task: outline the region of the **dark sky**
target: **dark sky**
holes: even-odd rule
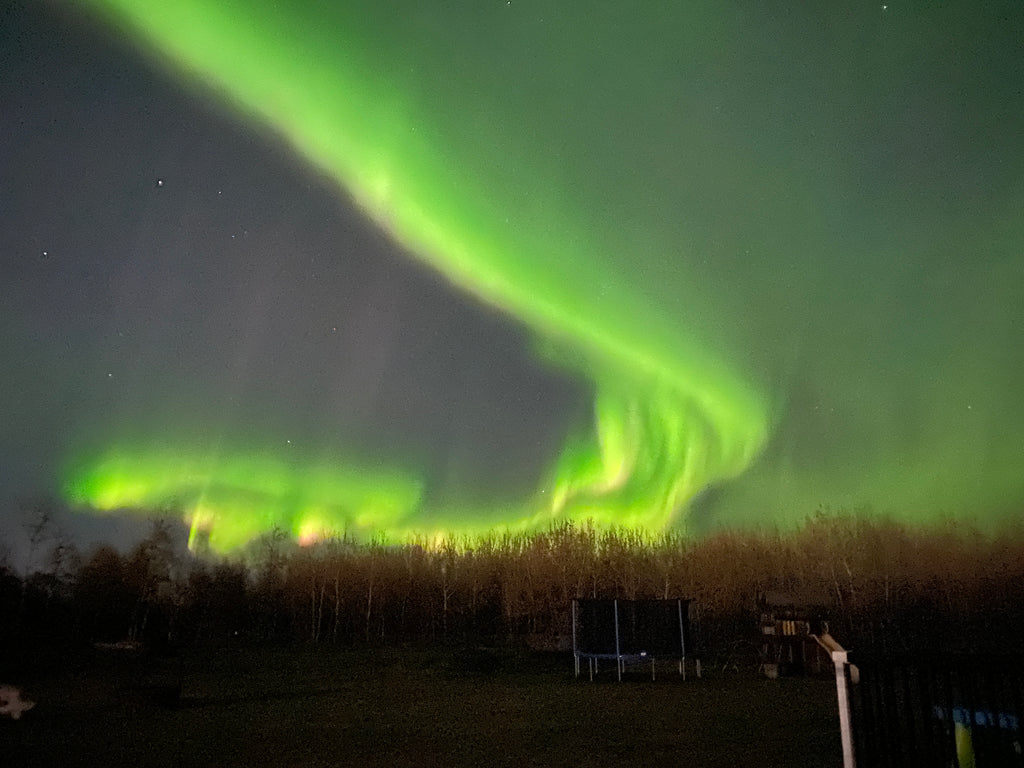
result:
[[[16,499],[49,495],[83,510],[172,510],[226,550],[277,524],[306,539],[340,528],[393,535],[533,527],[561,518],[704,532],[721,526],[794,525],[821,506],[886,512],[915,525],[950,516],[986,524],[1018,519],[1024,500],[1024,7],[1021,3],[825,2],[804,8],[790,4],[652,3],[458,0],[438,5],[399,0],[345,2],[83,0],[80,5],[7,3],[0,32],[0,266],[2,273],[0,489],[9,526],[17,524]]]
[[[519,495],[533,490],[573,418],[587,417],[587,387],[532,361],[522,329],[410,258],[351,204],[333,182],[299,162],[274,135],[231,119],[217,105],[173,84],[90,19],[34,3],[6,5],[0,25],[0,272],[2,279],[0,482],[4,516],[14,521],[18,501],[61,495],[59,472],[74,451],[102,450],[110,440],[224,442],[316,454],[341,445],[364,461],[411,466],[426,478],[425,497],[435,503]]]

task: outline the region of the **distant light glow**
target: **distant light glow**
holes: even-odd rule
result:
[[[369,536],[379,532],[401,531],[419,505],[422,491],[418,482],[406,476],[367,467],[347,466],[341,461],[295,463],[253,452],[214,456],[191,456],[178,451],[137,446],[109,450],[98,459],[70,470],[65,494],[70,502],[109,512],[138,510],[151,513],[170,512],[181,513],[190,526],[190,544],[194,546],[202,535],[207,536],[209,546],[219,552],[239,547],[275,526],[306,542],[347,531],[355,535]]]

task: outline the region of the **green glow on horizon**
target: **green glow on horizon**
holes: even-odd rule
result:
[[[243,116],[275,130],[306,163],[330,175],[395,240],[469,293],[517,318],[532,332],[538,356],[594,385],[594,424],[572,433],[533,498],[482,512],[427,509],[416,470],[393,470],[378,497],[360,483],[354,464],[313,460],[311,466],[265,458],[269,488],[243,448],[211,466],[124,443],[67,480],[74,501],[102,509],[180,505],[225,549],[282,521],[300,538],[343,525],[392,533],[539,526],[564,518],[658,529],[692,524],[687,505],[709,487],[731,523],[794,522],[822,504],[871,505],[916,519],[965,510],[1006,515],[1024,498],[1018,472],[1024,417],[1017,403],[1024,366],[1017,339],[1024,284],[1022,190],[1011,148],[994,171],[977,156],[964,175],[994,182],[970,205],[949,205],[961,197],[945,158],[1005,138],[991,126],[1011,125],[1019,104],[997,90],[981,58],[971,63],[983,74],[942,68],[977,51],[954,10],[809,8],[789,14],[706,2],[655,4],[644,13],[620,3],[483,2],[424,4],[395,0],[320,4],[307,0],[83,0],[186,81],[209,88]],[[947,128],[908,139],[902,105],[926,90],[963,77],[963,93],[983,94],[988,112],[937,99],[928,120]],[[888,156],[874,148],[901,139]]]
[[[440,521],[424,516],[422,486],[408,474],[377,470],[336,459],[328,461],[286,461],[258,453],[223,453],[213,456],[188,456],[177,450],[135,446],[125,449],[111,449],[89,463],[70,469],[65,495],[69,502],[107,513],[182,514],[190,529],[189,545],[193,548],[202,537],[213,551],[225,552],[238,548],[277,526],[304,544],[342,534],[364,539],[383,536],[385,540],[437,542],[457,537],[485,535],[496,527],[491,521],[500,520],[502,529],[515,532],[538,529],[557,519],[594,524],[601,527],[626,526],[647,529],[659,520],[648,504],[609,504],[602,489],[589,488],[590,496],[570,499],[566,491],[550,511],[537,502],[488,510],[481,520],[481,510],[449,509]]]
[[[72,470],[65,492],[70,502],[109,512],[138,509],[151,513],[170,512],[183,513],[192,530],[190,545],[201,531],[208,535],[210,548],[222,552],[238,547],[277,525],[302,541],[347,531],[357,536],[402,528],[409,513],[418,507],[423,488],[407,476],[362,467],[347,467],[339,461],[293,463],[264,454],[235,453],[200,457],[173,450],[134,446],[129,449],[111,449],[90,463]]]

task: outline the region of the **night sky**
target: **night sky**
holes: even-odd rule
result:
[[[0,504],[11,528],[20,499],[51,497],[80,511],[173,513],[222,551],[278,525],[307,540],[337,530],[394,536],[527,528],[567,519],[702,532],[723,526],[792,525],[819,508],[877,511],[914,523],[953,516],[984,524],[1015,518],[1024,508],[1024,9],[1020,2],[754,4],[489,1],[316,3],[96,0],[79,4],[5,3],[0,11],[0,403]]]

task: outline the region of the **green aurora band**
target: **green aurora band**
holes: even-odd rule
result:
[[[271,126],[310,164],[330,175],[395,240],[467,291],[521,320],[534,334],[538,356],[594,385],[594,424],[571,437],[535,496],[510,509],[424,514],[416,468],[381,470],[347,459],[297,461],[236,447],[160,449],[124,442],[68,463],[67,498],[97,510],[177,508],[223,552],[278,524],[305,538],[341,530],[402,536],[538,527],[563,518],[659,529],[669,525],[746,524],[794,522],[820,505],[875,505],[916,520],[967,512],[989,517],[1019,511],[1022,410],[1004,407],[1021,375],[1023,354],[1004,343],[1024,305],[1020,247],[1024,240],[1024,191],[1013,159],[981,203],[950,206],[942,183],[912,167],[883,188],[886,161],[857,165],[868,143],[895,125],[886,105],[943,72],[949,50],[983,35],[974,25],[938,51],[954,12],[914,30],[909,13],[886,20],[878,9],[752,12],[718,3],[621,3],[479,2],[199,0],[87,0],[88,4],[188,81],[214,91],[246,117]],[[985,108],[1001,102],[1013,118],[1024,111],[995,86],[980,87]],[[984,232],[986,260],[962,280],[964,254],[972,252]],[[950,140],[987,141],[972,122]],[[978,69],[1001,63],[996,42],[989,57],[975,54]],[[884,306],[864,305],[863,283]],[[937,212],[938,229],[921,222],[925,210]],[[989,127],[999,117],[983,112],[976,122]],[[685,512],[701,493],[700,514]]]

